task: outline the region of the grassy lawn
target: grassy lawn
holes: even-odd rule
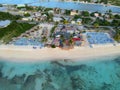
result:
[[[0,20],[17,20],[21,18],[21,16],[17,15],[13,15],[7,12],[0,12]]]
[[[22,23],[18,23],[15,21],[13,21],[9,26],[4,28],[0,28],[0,40],[3,40],[4,43],[8,43],[13,39],[11,38],[16,37],[20,35],[34,26],[36,25],[34,24]]]
[[[107,2],[109,2],[114,5],[120,6],[120,0],[110,0]]]

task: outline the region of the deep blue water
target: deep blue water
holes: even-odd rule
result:
[[[67,2],[54,2],[59,0],[49,0],[49,2],[46,1],[48,0],[0,0],[0,3],[9,4],[28,4],[37,6],[52,7],[52,8],[56,7],[64,9],[70,9],[81,10],[85,10],[93,12],[98,11],[104,13],[109,10],[112,10],[113,13],[120,13],[120,7],[116,6],[106,6],[98,4],[87,4],[81,3]]]
[[[26,63],[20,62],[13,62],[2,60],[0,62],[0,90],[120,90],[120,56],[116,55],[117,56],[109,56],[98,58],[94,58],[88,61],[87,60],[83,61],[69,61],[71,60],[64,61],[64,60],[37,62],[24,62]]]

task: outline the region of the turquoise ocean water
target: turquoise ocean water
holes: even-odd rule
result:
[[[40,6],[52,8],[57,8],[55,7],[63,9],[67,9],[72,10],[70,9],[77,10],[85,11],[96,12],[97,11],[102,13],[106,13],[106,11],[111,10],[112,10],[113,13],[118,13],[119,15],[120,11],[120,7],[119,6],[115,6],[111,5],[112,6],[106,6],[98,4],[89,4],[81,3],[67,2],[57,2],[59,1],[63,1],[61,0],[0,0],[0,4],[26,4],[34,6]]]
[[[119,55],[116,55],[112,56],[107,56],[96,58],[91,59],[87,60],[80,61],[62,60],[51,61],[31,62],[13,62],[2,60],[0,62],[0,90],[120,90],[120,57]]]

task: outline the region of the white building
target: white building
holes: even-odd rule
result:
[[[70,15],[77,15],[79,14],[75,11],[77,10],[72,10],[74,11],[71,11]]]
[[[56,22],[60,22],[62,19],[63,18],[57,17],[53,17],[53,21]]]
[[[75,21],[71,21],[71,24],[75,24],[76,22]]]
[[[70,29],[72,30],[67,30],[67,33],[73,34],[74,32],[74,30]]]
[[[23,21],[28,21],[30,19],[28,18],[22,18]]]
[[[25,4],[18,4],[17,7],[21,7],[19,8],[24,7],[25,7]]]
[[[99,13],[94,13],[95,18],[96,17],[99,17]]]
[[[50,14],[54,14],[54,11],[53,10],[49,10],[48,13]]]
[[[31,21],[32,19],[32,17],[26,17],[21,19],[24,21]]]
[[[82,19],[77,19],[77,21],[76,21],[78,25],[81,25],[82,23]]]

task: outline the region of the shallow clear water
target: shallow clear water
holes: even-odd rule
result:
[[[94,12],[98,11],[104,13],[109,10],[112,10],[113,13],[120,13],[120,7],[116,6],[106,6],[98,4],[88,4],[82,3],[68,2],[57,2],[61,0],[0,0],[0,3],[5,4],[24,4],[39,6],[50,7],[55,8],[56,7],[64,9],[68,9],[81,10],[85,10],[89,11]]]
[[[120,56],[116,55],[117,56],[108,56],[100,58],[94,58],[90,60],[80,61],[69,61],[71,60],[64,61],[64,60],[37,62],[24,62],[26,63],[20,62],[11,62],[3,60],[0,61],[0,90],[120,90]]]

